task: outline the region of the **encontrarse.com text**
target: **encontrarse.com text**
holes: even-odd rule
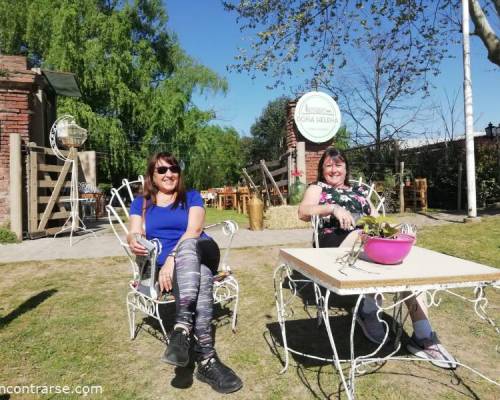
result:
[[[75,394],[85,396],[102,394],[102,386],[98,385],[81,385],[77,386],[57,385],[36,385],[33,384],[29,385],[12,385],[10,386],[0,385],[0,395],[7,394],[38,394],[42,395],[51,394]]]

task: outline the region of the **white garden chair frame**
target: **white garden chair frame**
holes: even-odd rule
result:
[[[136,337],[137,331],[135,322],[136,312],[139,311],[157,320],[166,339],[168,337],[159,312],[160,305],[174,303],[176,299],[172,296],[165,299],[158,299],[151,297],[149,290],[144,290],[144,285],[140,284],[140,272],[135,256],[131,251],[127,242],[126,237],[129,231],[124,219],[129,219],[129,206],[135,197],[133,188],[139,186],[144,187],[144,178],[140,175],[137,180],[131,181],[123,178],[121,187],[111,189],[111,197],[109,203],[106,207],[109,223],[120,244],[128,257],[132,272],[132,279],[129,283],[129,291],[126,296],[126,300],[131,340]],[[234,333],[236,330],[237,314],[239,302],[239,285],[237,280],[232,274],[231,268],[227,262],[234,235],[238,229],[236,222],[229,220],[209,225],[203,229],[209,230],[219,227],[227,238],[227,242],[224,247],[220,246],[222,255],[219,265],[219,273],[214,277],[213,296],[215,304],[227,304],[232,302],[232,311],[231,326]],[[114,203],[119,203],[115,208]]]

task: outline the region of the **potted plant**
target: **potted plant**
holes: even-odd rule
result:
[[[371,260],[377,263],[388,265],[401,263],[409,253],[415,241],[415,237],[407,233],[409,230],[406,225],[400,225],[394,226],[389,223],[389,219],[384,216],[375,217],[371,216],[365,216],[358,220],[357,224],[361,229],[360,235],[363,249],[367,257]]]

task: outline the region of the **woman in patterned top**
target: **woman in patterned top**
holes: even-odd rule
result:
[[[354,229],[356,220],[365,215],[372,215],[372,206],[367,198],[368,192],[364,187],[356,184],[351,186],[349,182],[349,169],[347,159],[337,148],[329,147],[320,159],[318,167],[318,182],[309,186],[299,207],[299,218],[308,222],[313,214],[321,216],[318,233],[319,247],[338,247]]]
[[[365,215],[374,215],[375,211],[367,197],[368,192],[359,185],[349,185],[349,172],[347,158],[342,152],[332,147],[326,149],[319,162],[318,169],[318,181],[308,187],[298,210],[299,218],[308,222],[314,214],[321,217],[319,227],[318,237],[319,247],[337,247],[346,240],[351,232],[354,237],[357,233],[353,232],[357,219]],[[414,332],[407,346],[408,350],[416,356],[430,361],[437,366],[448,369],[456,369],[456,361],[440,343],[428,320],[426,304],[420,299],[412,297],[405,301],[412,320]],[[357,320],[365,335],[372,342],[379,344],[383,342],[385,335],[385,328],[376,312],[380,309],[373,296],[368,295],[364,299]]]

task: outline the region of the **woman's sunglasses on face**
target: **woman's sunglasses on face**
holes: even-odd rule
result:
[[[155,170],[158,174],[162,175],[167,173],[167,171],[171,171],[173,173],[179,173],[180,171],[180,167],[177,165],[174,165],[170,166],[164,166],[156,167]]]

